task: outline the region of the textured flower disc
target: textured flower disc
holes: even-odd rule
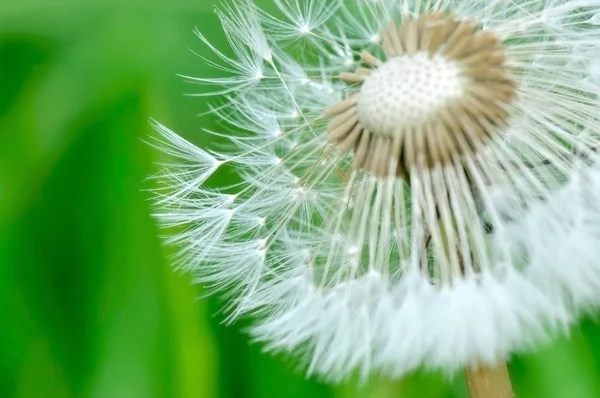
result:
[[[383,62],[368,52],[363,52],[360,57],[373,69],[359,68],[353,73],[343,73],[339,77],[346,82],[360,84],[360,89],[327,111],[327,116],[336,116],[329,124],[329,139],[338,144],[338,150],[343,152],[354,149],[354,168],[363,168],[376,176],[383,177],[393,174],[402,176],[416,164],[428,167],[451,162],[456,155],[475,152],[480,144],[486,142],[506,120],[509,115],[504,106],[515,97],[516,84],[507,69],[505,51],[494,34],[480,29],[474,20],[460,20],[438,13],[428,13],[417,19],[405,18],[400,29],[392,22],[381,33],[387,61]]]

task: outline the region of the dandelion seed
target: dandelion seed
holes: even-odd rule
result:
[[[246,1],[220,14],[236,59],[209,45],[234,77],[200,78],[201,83],[221,86],[214,94],[228,94],[226,105],[213,111],[229,128],[215,134],[231,143],[221,151],[200,150],[158,124],[166,151],[176,159],[159,178],[168,191],[159,191],[157,217],[167,226],[185,227],[170,239],[182,248],[177,260],[208,288],[228,295],[231,321],[245,314],[256,319],[251,333],[271,351],[297,351],[309,371],[336,382],[357,371],[364,377],[375,371],[397,377],[418,367],[452,370],[504,361],[514,352],[529,349],[570,326],[582,311],[596,308],[600,301],[600,252],[600,176],[598,147],[600,129],[598,67],[600,56],[600,3],[580,0],[478,1],[359,0],[355,1],[276,0],[285,18],[271,17]],[[225,166],[234,169],[239,180],[232,186],[220,186],[213,173]]]

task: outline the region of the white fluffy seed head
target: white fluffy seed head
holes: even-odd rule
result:
[[[464,81],[461,77],[459,66],[455,61],[445,59],[442,55],[435,54],[432,58],[427,52],[419,52],[413,55],[401,55],[388,60],[383,65],[372,72],[361,86],[357,106],[357,116],[367,129],[376,134],[392,136],[398,127],[422,124],[434,117],[437,111],[446,106],[453,99],[461,96],[464,92]]]
[[[231,321],[245,315],[255,319],[251,333],[271,350],[297,353],[309,372],[337,382],[357,371],[366,378],[372,371],[398,377],[420,366],[450,372],[464,366],[496,363],[569,327],[583,310],[598,308],[600,285],[600,122],[597,66],[600,52],[600,25],[589,24],[600,11],[600,3],[579,0],[481,1],[354,0],[276,0],[285,18],[277,19],[246,0],[219,13],[234,53],[210,45],[204,36],[199,37],[217,55],[208,61],[220,75],[195,79],[228,96],[213,110],[224,126],[198,148],[158,123],[159,145],[173,160],[158,178],[156,215],[164,226],[176,229],[167,241],[180,249],[176,263],[211,291],[225,294]],[[400,124],[404,127],[393,138],[376,133]],[[420,56],[418,48],[426,48],[430,58]]]

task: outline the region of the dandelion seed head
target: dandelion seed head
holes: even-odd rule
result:
[[[246,0],[235,5],[224,3],[218,13],[233,53],[213,46],[200,34],[201,43],[214,52],[217,61],[205,60],[216,76],[192,79],[208,87],[220,102],[212,110],[224,126],[198,148],[158,123],[159,147],[174,159],[157,178],[156,215],[164,226],[178,228],[167,242],[180,248],[175,263],[192,273],[197,281],[228,298],[229,322],[246,315],[255,320],[250,334],[272,351],[295,352],[309,373],[337,382],[357,371],[364,379],[373,371],[397,377],[420,366],[450,371],[475,364],[491,364],[535,346],[570,327],[581,312],[598,308],[600,216],[600,90],[598,85],[600,50],[599,3],[587,0],[476,1],[356,0],[274,0],[280,14],[275,17]],[[214,175],[224,165],[233,173],[232,182],[226,185]]]

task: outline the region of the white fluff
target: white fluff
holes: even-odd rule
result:
[[[156,122],[161,147],[174,159],[159,177],[156,214],[165,226],[180,228],[168,240],[181,248],[177,264],[193,273],[198,283],[229,296],[231,321],[246,314],[257,319],[250,332],[271,350],[299,353],[309,372],[337,382],[356,370],[364,377],[375,371],[397,376],[421,366],[450,372],[461,367],[504,360],[513,352],[529,348],[566,329],[582,311],[594,310],[600,302],[600,215],[599,120],[600,3],[587,0],[468,1],[460,0],[274,0],[283,15],[273,17],[246,0],[221,7],[218,13],[236,58],[228,57],[198,32],[203,43],[219,57],[216,76],[192,78],[215,89],[211,94],[228,96],[214,111],[228,128],[212,133],[231,142],[225,149],[197,148]],[[352,170],[350,155],[338,156],[327,141],[323,110],[343,98],[346,88],[335,76],[357,67],[356,52],[365,49],[380,55],[378,29],[405,12],[413,16],[440,9],[462,17],[475,17],[503,39],[519,82],[518,100],[511,104],[509,125],[475,155],[456,159],[454,164],[427,170],[412,170],[409,182],[393,178],[378,180],[361,171]],[[240,183],[220,188],[212,175],[223,166],[234,168]]]

